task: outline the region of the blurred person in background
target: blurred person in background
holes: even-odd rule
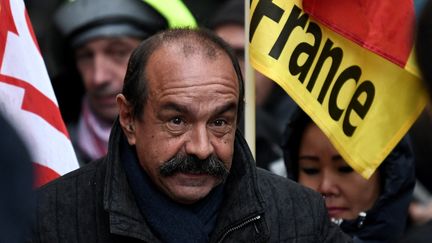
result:
[[[432,94],[432,65],[431,61],[432,53],[432,1],[427,1],[423,8],[417,23],[417,27],[415,39],[416,52],[417,62],[424,82],[425,87],[428,91],[430,97]],[[429,156],[426,161],[418,165],[421,169],[418,174],[418,176],[428,178],[425,180],[420,178],[428,194],[428,198],[413,203],[410,210],[413,221],[419,224],[424,223],[432,219],[432,200],[431,196],[432,182],[430,175],[432,171],[432,166],[430,162],[431,158]],[[421,132],[425,133],[430,126],[432,125],[429,119],[429,123],[424,123]],[[425,110],[428,117],[432,116],[430,105],[430,103]]]
[[[320,193],[325,200],[327,209],[333,222],[339,224],[342,230],[353,237],[354,242],[392,242],[401,237],[405,229],[408,212],[408,207],[411,200],[415,182],[413,153],[407,138],[403,139],[383,162],[368,180],[364,178],[350,167],[316,124],[299,108],[288,125],[285,132],[283,145],[284,159],[287,170],[288,177]]]
[[[142,1],[134,0],[78,0],[74,1],[67,1],[59,7],[54,16],[55,24],[66,39],[72,53],[74,63],[79,75],[75,80],[60,80],[55,87],[62,86],[60,95],[70,92],[67,87],[78,86],[81,78],[84,87],[85,93],[83,98],[78,120],[67,122],[69,132],[81,165],[85,164],[92,160],[102,157],[107,153],[108,140],[111,127],[118,114],[118,110],[115,97],[121,91],[129,57],[132,52],[142,40],[147,38],[158,31],[168,28],[167,20],[157,11]],[[69,112],[68,106],[60,107],[63,112]]]
[[[430,154],[429,157],[425,157],[425,162],[417,164],[418,170],[417,168],[419,178],[424,186],[419,187],[422,190],[417,190],[422,196],[416,196],[410,207],[410,217],[413,225],[410,229],[399,242],[402,243],[427,243],[432,242],[432,200],[431,195],[432,181],[430,175],[432,170]],[[432,92],[432,63],[431,59],[432,55],[432,1],[425,1],[420,16],[417,21],[416,27],[415,38],[416,53],[417,63],[424,82],[423,82],[431,98]],[[423,126],[420,132],[423,133],[430,131],[431,119],[425,122],[423,118]],[[430,102],[429,103],[425,110],[426,116],[432,117]],[[427,140],[423,139],[423,147],[432,145],[431,139]]]

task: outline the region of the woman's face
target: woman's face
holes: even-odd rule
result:
[[[364,179],[361,175],[355,172],[344,160],[325,135],[314,123],[310,123],[306,128],[301,140],[299,152],[299,183],[319,192],[324,196],[327,209],[330,217],[337,219],[355,219],[361,211],[365,211],[371,208],[378,197],[380,190],[378,173],[374,173],[369,180]]]

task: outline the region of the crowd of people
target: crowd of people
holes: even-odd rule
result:
[[[5,226],[9,234],[7,242],[172,242],[429,242],[432,238],[432,204],[428,178],[416,176],[418,169],[428,167],[420,159],[418,131],[410,131],[390,153],[371,177],[367,180],[350,167],[327,137],[306,113],[299,108],[280,86],[260,73],[255,71],[256,103],[256,159],[243,137],[245,85],[249,83],[244,78],[245,29],[244,0],[232,0],[201,2],[174,0],[185,7],[174,10],[138,0],[77,0],[53,3],[50,15],[36,15],[40,10],[29,3],[30,17],[34,17],[35,31],[52,19],[55,45],[41,45],[59,104],[81,167],[37,189],[37,197],[29,190],[31,169],[24,167],[26,184],[14,185],[3,191],[22,190],[25,197],[26,204],[19,213],[24,216]],[[432,2],[427,2],[419,19],[415,37],[419,68],[431,95],[432,69],[429,59],[432,54]],[[2,126],[24,152],[2,149],[13,153],[17,160],[30,161],[29,156],[8,124]],[[425,197],[419,197],[419,185],[423,185]],[[0,213],[9,216],[7,206],[2,206]],[[194,16],[196,23],[189,19],[177,16]],[[46,40],[46,29],[38,38]],[[430,116],[428,106],[423,116]]]

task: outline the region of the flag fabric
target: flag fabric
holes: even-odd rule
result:
[[[23,0],[0,0],[0,110],[4,115],[18,131],[26,144],[32,156],[35,168],[36,186],[39,186],[78,167],[78,163],[67,131],[59,110],[55,95],[30,22]]]
[[[415,17],[413,0],[402,0],[398,1],[350,0],[341,1],[333,0],[253,0],[251,4],[250,27],[250,57],[252,66],[279,84],[315,122],[328,137],[346,161],[365,178],[369,178],[409,129],[423,109],[428,99],[414,61],[412,40]]]

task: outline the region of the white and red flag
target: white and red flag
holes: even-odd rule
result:
[[[53,179],[70,171],[78,168],[78,163],[67,131],[59,110],[56,98],[29,19],[23,0],[0,0],[0,110],[18,131],[25,142],[32,156],[35,168],[36,186],[42,185]]]

